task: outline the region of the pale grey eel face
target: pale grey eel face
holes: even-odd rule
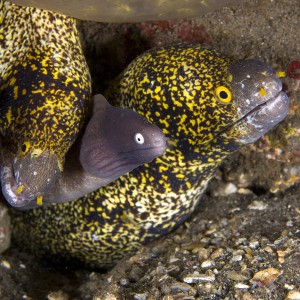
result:
[[[235,100],[239,120],[223,133],[229,137],[233,135],[238,143],[245,144],[254,142],[280,122],[287,116],[289,108],[289,100],[287,94],[282,91],[282,81],[277,77],[275,71],[268,65],[258,60],[250,59],[252,60],[237,61],[229,68],[229,72],[232,77],[230,82],[232,95]]]

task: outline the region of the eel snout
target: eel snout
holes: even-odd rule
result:
[[[232,76],[232,87],[239,116],[239,120],[229,129],[231,133],[235,130],[236,141],[243,144],[251,143],[255,141],[284,119],[287,115],[289,110],[289,99],[286,93],[282,91],[283,86],[281,80],[270,66],[258,60],[250,59],[252,60],[239,61],[235,62],[229,69]]]

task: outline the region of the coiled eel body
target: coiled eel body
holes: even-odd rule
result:
[[[49,257],[91,267],[102,268],[109,267],[125,255],[133,252],[142,244],[149,242],[166,234],[183,222],[190,216],[198,202],[208,182],[223,159],[244,145],[255,141],[287,116],[289,105],[288,96],[282,91],[282,83],[270,66],[256,60],[235,61],[216,51],[192,44],[180,44],[151,50],[134,60],[118,78],[106,95],[110,101],[120,100],[114,104],[133,109],[163,130],[172,145],[164,155],[147,164],[136,169],[111,184],[72,202],[21,213],[15,212],[13,218],[14,238],[23,249],[28,249],[40,257]]]
[[[56,181],[63,168],[65,154],[72,145],[86,120],[91,96],[90,75],[81,47],[74,19],[60,14],[35,8],[17,6],[5,0],[1,0],[0,5],[0,124],[1,146],[1,182],[3,194],[10,204],[17,207],[24,206],[40,195],[46,194]]]

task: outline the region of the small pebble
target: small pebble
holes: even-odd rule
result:
[[[11,266],[9,262],[5,260],[1,261],[1,266],[7,269],[11,269]]]
[[[210,257],[212,260],[216,260],[214,259],[218,258],[223,255],[224,251],[222,248],[220,248],[218,249],[211,254]]]
[[[213,191],[214,196],[226,196],[237,192],[237,190],[238,190],[236,185],[232,183],[228,183],[226,184],[218,189],[218,190]]]
[[[291,291],[289,291],[287,295],[286,300],[300,300],[300,292],[295,290]]]
[[[235,271],[228,271],[227,273],[227,277],[232,280],[237,281],[244,281],[250,279],[248,278],[250,277],[245,274],[241,272]]]
[[[259,247],[259,242],[255,240],[251,240],[249,243],[250,248],[255,249]]]
[[[235,184],[231,183],[227,183],[224,188],[223,190],[225,195],[229,195],[237,192],[237,188]]]
[[[248,209],[257,210],[261,210],[259,211],[267,209],[267,206],[269,206],[265,203],[261,201],[253,201],[249,206],[248,204]]]
[[[251,280],[255,282],[260,282],[265,285],[268,285],[274,281],[278,276],[282,274],[282,271],[278,269],[274,268],[269,268],[256,272]]]
[[[186,283],[181,282],[177,282],[170,285],[171,292],[172,291],[177,291],[186,292],[191,290],[191,286]]]
[[[204,274],[192,275],[188,275],[183,278],[183,281],[190,284],[192,283],[199,282],[211,282],[215,281],[215,276],[213,273],[208,275]]]
[[[237,283],[236,285],[235,283],[235,288],[240,289],[248,289],[251,287],[249,285],[241,283]]]
[[[273,253],[274,252],[272,248],[269,246],[267,246],[262,249],[268,253]]]
[[[241,256],[243,255],[236,255],[231,258],[231,262],[237,262],[241,261],[243,257]]]
[[[239,188],[237,191],[238,194],[247,195],[253,194],[253,193],[250,189],[244,188]]]
[[[214,286],[212,283],[206,283],[205,285],[200,288],[203,290],[205,289],[207,292],[211,292],[213,290]]]
[[[205,261],[201,264],[202,269],[203,268],[208,268],[214,265],[214,261],[210,260],[207,260]]]
[[[296,286],[285,283],[284,286],[285,289],[289,290],[293,290],[295,287]]]

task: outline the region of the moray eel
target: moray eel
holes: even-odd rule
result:
[[[2,191],[9,204],[16,207],[24,206],[49,191],[58,178],[63,168],[65,154],[74,142],[84,123],[87,116],[91,93],[91,81],[89,71],[81,48],[75,20],[66,16],[52,12],[38,9],[18,6],[4,0],[0,0],[0,131],[1,153],[1,179]]]
[[[163,1],[159,0],[121,0],[123,1],[115,0],[84,0],[72,0],[68,1],[60,0],[54,0],[50,1],[46,0],[12,0],[12,2],[21,5],[37,7],[54,11],[80,19],[102,22],[136,22],[150,20],[156,20],[179,19],[198,16],[207,12],[221,8],[223,6],[245,2],[245,0],[207,0],[203,1],[187,0],[167,0]]]
[[[282,89],[282,82],[268,65],[256,60],[235,61],[213,50],[192,44],[180,44],[151,50],[134,60],[118,78],[113,86],[106,94],[108,100],[119,99],[115,104],[125,107],[131,108],[162,129],[172,145],[168,147],[165,154],[150,163],[139,167],[110,184],[75,201],[21,213],[15,212],[12,220],[14,228],[14,240],[24,249],[28,249],[37,256],[66,261],[95,268],[108,268],[125,255],[130,254],[144,244],[165,235],[187,219],[194,210],[208,182],[224,158],[244,145],[255,141],[282,120],[288,113],[289,99]]]
[[[109,104],[105,98],[101,95],[97,95],[93,97],[94,108],[92,116],[85,128],[82,134],[75,142],[67,154],[65,161],[65,167],[60,177],[50,192],[43,197],[43,204],[51,203],[62,203],[77,199],[111,182],[142,164],[151,162],[156,157],[162,155],[165,151],[167,146],[166,141],[166,137],[158,127],[149,123],[146,119],[129,109],[115,107]],[[29,204],[21,208],[23,209],[31,209],[38,206],[34,200]]]

